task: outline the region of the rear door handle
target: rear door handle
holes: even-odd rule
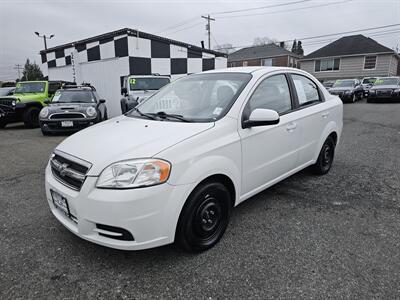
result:
[[[329,112],[326,112],[322,114],[323,119],[324,118],[327,118],[329,116]]]
[[[294,131],[297,127],[297,124],[295,123],[290,123],[286,128],[287,131],[290,132]]]

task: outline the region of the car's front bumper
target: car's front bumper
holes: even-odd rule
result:
[[[86,240],[108,247],[124,250],[137,250],[155,247],[174,242],[175,230],[181,209],[193,186],[189,185],[173,186],[167,183],[151,187],[134,189],[117,190],[107,189],[99,189],[95,187],[97,177],[87,177],[80,191],[73,190],[56,180],[52,173],[49,164],[46,169],[46,196],[51,210],[54,215],[65,227],[78,236]],[[105,225],[124,229],[132,234],[133,240],[121,240],[101,235],[96,224]],[[70,212],[76,219],[72,219],[54,205],[52,197],[51,190],[67,199]]]
[[[40,119],[39,121],[42,131],[47,132],[55,132],[53,133],[62,132],[75,132],[88,127],[95,124],[96,122],[96,118],[91,118],[93,119],[78,119],[66,120],[60,119],[54,120],[44,119]],[[62,125],[62,121],[71,121],[73,122],[73,126],[69,127],[63,127]]]
[[[371,101],[391,101],[396,102],[400,101],[400,92],[395,92],[383,91],[385,92],[376,91],[372,92],[370,91],[368,96],[368,100]]]

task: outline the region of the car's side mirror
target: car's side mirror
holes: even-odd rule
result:
[[[268,109],[254,109],[256,110],[252,111],[248,119],[243,121],[242,127],[245,128],[249,128],[257,126],[274,125],[279,123],[280,119],[279,115],[276,111]]]
[[[127,89],[126,87],[122,87],[121,90],[121,95],[125,96],[126,95],[128,94]]]
[[[43,103],[47,105],[50,104],[50,100],[48,99],[44,100]]]
[[[99,103],[105,103],[107,101],[105,99],[101,99],[100,98]]]

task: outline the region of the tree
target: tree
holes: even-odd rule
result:
[[[297,43],[296,38],[293,42],[292,49],[291,47],[291,52],[297,54]]]
[[[38,65],[34,62],[32,63],[31,64],[29,59],[27,59],[22,73],[23,75],[21,79],[21,81],[28,81],[42,80],[44,76],[43,75],[42,71],[40,69],[39,65]]]
[[[301,56],[305,55],[304,54],[304,51],[302,47],[302,42],[300,41],[298,41],[297,46],[297,51],[296,53]]]
[[[280,42],[276,39],[272,39],[268,37],[256,37],[253,42],[254,47],[255,46],[259,46],[273,43],[275,44]]]
[[[235,51],[235,49],[234,49],[232,44],[228,43],[224,44],[222,44],[217,46],[217,47],[214,48],[215,51],[217,51],[227,54],[229,54]]]

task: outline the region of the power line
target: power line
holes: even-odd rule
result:
[[[368,28],[342,32],[323,35],[306,37],[300,38],[295,38],[298,40],[306,40],[315,39],[323,37],[336,36],[344,34],[359,32],[369,31],[371,30],[387,28],[399,26],[400,24],[400,23],[396,23],[398,24],[393,24],[382,26],[372,27]],[[254,45],[243,45],[241,46],[236,46],[231,48],[241,48],[250,47]],[[294,40],[295,39],[292,39],[283,41],[284,42],[290,42]]]
[[[221,19],[235,18],[240,17],[244,17],[262,15],[272,14],[283,13],[288,12],[301,10],[319,7],[322,7],[334,5],[345,3],[347,3],[355,0],[346,0],[344,1],[340,1],[322,4],[303,7],[292,9],[279,10],[277,11],[267,12],[248,14],[240,15],[226,16],[218,17]]]
[[[158,34],[170,31],[171,30],[182,26],[193,22],[194,21],[198,19],[198,17],[192,17],[194,18],[186,19],[185,21],[177,23],[174,25],[167,27],[162,30],[156,33]]]
[[[190,26],[182,28],[178,30],[168,33],[168,35],[169,35],[185,30],[192,28],[201,24],[204,24],[201,22],[197,22],[199,23],[196,23]]]
[[[20,64],[15,64],[13,68],[14,69],[16,69],[18,73],[18,77],[19,81],[21,77],[20,74],[20,70],[23,70],[24,69],[22,65]]]
[[[229,14],[232,13],[248,11],[257,10],[268,8],[278,7],[283,6],[292,5],[296,4],[301,3],[312,1],[313,0],[301,0],[299,1],[289,2],[273,5],[257,7],[252,8],[242,9],[228,11],[216,12],[210,14],[215,15]]]

